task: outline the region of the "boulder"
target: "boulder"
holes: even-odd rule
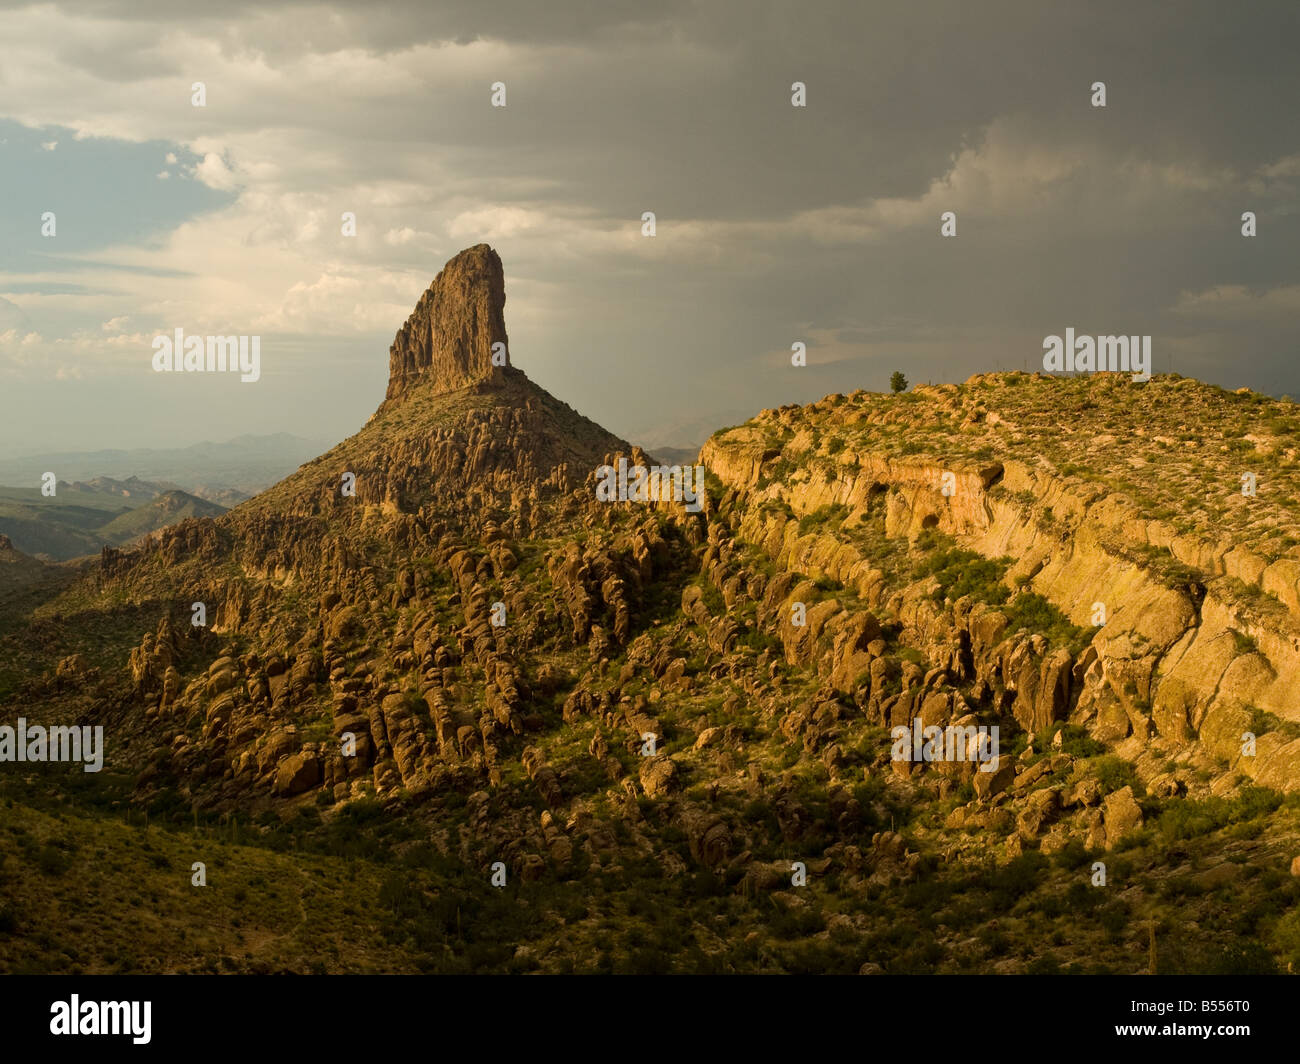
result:
[[[639,772],[641,785],[646,795],[652,798],[672,794],[679,786],[677,765],[665,754],[643,760]]]
[[[274,794],[284,797],[291,797],[305,792],[316,786],[321,781],[321,769],[319,761],[316,757],[300,752],[287,758],[279,765],[273,785]]]
[[[1103,813],[1107,848],[1113,848],[1121,839],[1142,827],[1143,823],[1143,816],[1130,785],[1107,796],[1103,804]]]

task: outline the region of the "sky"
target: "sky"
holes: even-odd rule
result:
[[[112,0],[17,5],[0,0],[0,448],[6,453],[173,446],[273,431],[335,441],[357,431],[385,395],[390,341],[444,262],[465,246],[490,242],[504,261],[511,360],[543,387],[616,433],[647,446],[692,445],[764,408],[860,389],[885,390],[894,369],[917,382],[958,381],[987,370],[1041,368],[1044,337],[1061,333],[1151,335],[1155,369],[1300,398],[1300,4],[1157,3],[913,2],[534,0],[322,4]],[[152,339],[184,333],[261,336],[261,378],[153,372]],[[956,236],[941,236],[942,212],[956,214]],[[790,365],[794,342],[807,345],[807,366]],[[1242,236],[1244,211],[1255,213],[1257,236]],[[343,235],[342,212],[356,214],[356,236]],[[794,82],[804,83],[806,107],[791,106]],[[1093,106],[1095,81],[1106,84],[1106,106]],[[491,105],[496,82],[505,83],[505,107]],[[645,211],[655,212],[655,235],[642,235]]]

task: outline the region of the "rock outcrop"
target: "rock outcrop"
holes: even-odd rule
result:
[[[1073,473],[982,435],[962,449],[962,433],[1004,424],[991,389],[929,392],[918,399],[860,394],[769,412],[712,438],[701,452],[711,478],[702,509],[597,499],[597,466],[650,460],[492,357],[491,344],[505,342],[501,262],[483,244],[449,261],[393,343],[388,398],[361,432],[219,519],[191,519],[152,535],[135,551],[109,551],[66,597],[45,603],[21,649],[57,663],[23,708],[74,707],[68,719],[112,720],[115,757],[134,771],[136,802],[299,824],[341,815],[348,834],[376,813],[413,819],[411,862],[456,862],[475,883],[502,861],[512,884],[604,876],[621,888],[687,878],[694,897],[765,892],[794,930],[828,889],[872,899],[954,863],[1063,853],[1060,876],[1077,874],[1080,855],[1124,846],[1126,862],[1169,825],[1166,803],[1237,793],[1246,777],[1275,790],[1300,790],[1300,722],[1286,697],[1300,652],[1287,586],[1245,592],[1241,552],[1174,568],[1155,528]],[[114,613],[116,677],[62,631],[64,619],[90,616]],[[1259,575],[1285,574],[1299,553],[1276,531],[1261,535]],[[918,760],[897,756],[890,730],[952,731]],[[812,934],[848,943],[866,927],[845,909]],[[944,412],[932,418],[951,458],[919,454],[927,402]],[[986,732],[1001,729],[999,760],[979,764]],[[942,818],[908,816],[935,802],[947,803]],[[206,603],[207,626],[190,622],[194,602]],[[444,919],[429,941],[446,945]]]
[[[421,383],[432,382],[439,392],[455,391],[481,380],[501,379],[503,368],[509,365],[508,342],[504,320],[505,287],[502,263],[496,252],[484,243],[462,251],[443,267],[396,336],[390,350],[390,375],[386,401],[399,399]],[[503,345],[496,365],[493,361],[493,344]]]

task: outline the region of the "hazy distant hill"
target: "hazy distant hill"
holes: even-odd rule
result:
[[[142,536],[156,529],[171,525],[190,517],[215,517],[225,512],[227,508],[181,491],[177,490],[165,493],[146,504],[119,516],[98,530],[100,535],[111,542],[122,543]]]
[[[178,491],[217,504],[223,508],[230,508],[252,497],[253,492],[230,488],[216,487],[202,484],[188,491],[169,481],[146,481],[134,476],[121,480],[105,476],[98,476],[88,481],[75,481],[67,486],[74,490],[101,493],[137,503],[155,499],[164,494]]]
[[[671,465],[694,464],[699,454],[699,448],[667,447],[659,447],[653,450],[652,455],[662,463]]]
[[[134,476],[121,480],[105,476],[98,476],[88,481],[74,481],[69,486],[74,490],[103,493],[129,499],[152,499],[165,492],[178,489],[177,485],[166,483],[156,483],[142,480]]]
[[[55,497],[44,497],[38,488],[0,487],[0,535],[7,536],[20,552],[60,561],[98,553],[104,545],[121,546],[145,534],[190,517],[217,516],[227,508],[176,489],[150,495],[141,487],[133,497],[89,485],[59,482]]]
[[[14,548],[8,537],[0,534],[0,595],[38,583],[45,578],[47,567],[37,560]]]
[[[85,452],[39,453],[0,459],[0,485],[39,486],[43,472],[54,472],[59,481],[101,483],[119,480],[129,489],[132,481],[163,491],[179,488],[193,495],[230,506],[278,481],[321,452],[323,441],[311,441],[282,432],[268,435],[243,435],[222,443],[206,441],[175,449],[113,449]]]

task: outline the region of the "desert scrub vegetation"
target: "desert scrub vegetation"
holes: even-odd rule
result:
[[[1250,713],[1250,723],[1247,729],[1256,736],[1271,733],[1281,734],[1288,742],[1300,738],[1300,722],[1286,721],[1272,713],[1251,705],[1246,707]]]
[[[1077,658],[1099,629],[1075,625],[1045,597],[1033,592],[1021,592],[1004,610],[1009,620],[1007,635],[1023,630],[1027,630],[1042,634],[1051,644],[1065,647]]]
[[[1087,760],[1088,769],[1098,781],[1104,793],[1109,793],[1131,785],[1135,794],[1139,796],[1145,794],[1145,789],[1137,775],[1136,770],[1133,764],[1113,754],[1103,754]]]
[[[1235,650],[1238,655],[1246,655],[1256,653],[1258,649],[1257,642],[1253,637],[1234,628],[1230,628],[1229,631],[1233,639]]]
[[[935,579],[939,585],[934,594],[936,601],[954,602],[969,595],[989,606],[1001,606],[1011,595],[1010,589],[1002,582],[1011,560],[1007,558],[987,559],[975,552],[950,546],[937,548],[913,565],[912,575],[914,580]]]
[[[1211,833],[1232,824],[1248,823],[1271,814],[1283,804],[1283,796],[1269,789],[1248,786],[1231,798],[1213,797],[1197,800],[1185,798],[1174,799],[1163,803],[1155,827],[1156,836],[1167,843],[1191,839]]]
[[[1038,735],[1035,740],[1036,749],[1048,750],[1054,737],[1058,732],[1062,735],[1060,751],[1076,758],[1091,758],[1104,754],[1107,748],[1104,744],[1092,738],[1085,727],[1078,725],[1067,724],[1050,726]]]
[[[717,616],[722,616],[726,614],[725,602],[721,593],[706,576],[702,575],[693,579],[691,583],[700,588],[702,600],[712,615]]]
[[[831,531],[838,529],[848,515],[848,508],[842,504],[831,504],[822,506],[800,518],[798,527],[800,535],[805,535],[813,531],[824,529]]]

